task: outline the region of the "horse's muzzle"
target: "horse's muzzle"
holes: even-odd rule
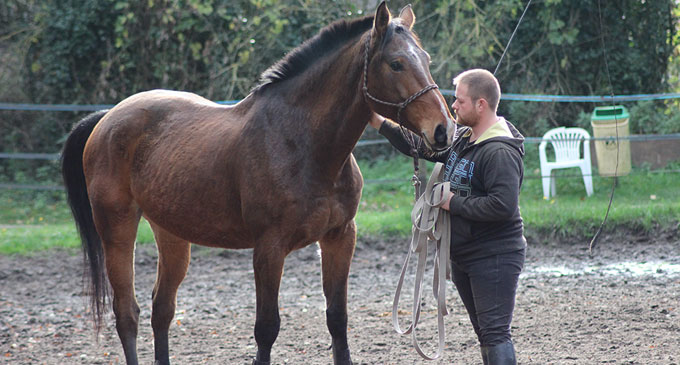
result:
[[[425,139],[430,149],[436,152],[444,150],[448,148],[452,142],[453,138],[455,134],[455,124],[449,125],[449,128],[447,128],[447,124],[439,124],[435,129],[433,137],[434,141],[429,141],[426,137]]]
[[[434,135],[435,143],[438,145],[447,144],[448,137],[447,134],[446,128],[442,125],[441,124],[436,127]]]

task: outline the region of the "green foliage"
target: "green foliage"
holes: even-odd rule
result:
[[[564,0],[551,0],[532,3],[513,41],[497,74],[504,92],[535,94],[581,95],[608,95],[612,92],[609,85],[602,48],[601,35],[604,41],[614,94],[654,93],[670,91],[669,82],[678,78],[662,71],[668,69],[669,60],[677,62],[679,39],[677,35],[678,4],[672,0],[647,1],[629,0],[614,2],[601,2],[603,30],[600,26],[597,0],[572,1]],[[416,26],[426,47],[433,57],[432,72],[435,79],[446,87],[454,75],[467,68],[480,67],[493,71],[526,4],[520,0],[443,0],[439,1],[417,1],[414,5],[424,16]],[[500,113],[512,119],[524,134],[534,136],[542,135],[547,129],[562,125],[573,125],[580,112],[592,110],[592,105],[573,103],[551,104],[543,103],[501,102]]]
[[[136,92],[156,88],[188,90],[216,100],[241,99],[257,83],[260,73],[290,50],[334,20],[374,12],[366,7],[367,1],[268,0],[125,0],[68,1],[7,0],[0,5],[0,50],[11,50],[0,54],[0,100],[46,103],[115,103]],[[556,94],[610,94],[599,37],[603,35],[615,94],[662,92],[677,86],[678,52],[678,5],[674,0],[602,2],[602,18],[604,29],[600,29],[598,0],[571,1],[552,0],[532,3],[497,75],[505,92]],[[431,72],[442,88],[450,87],[451,78],[464,69],[475,67],[494,69],[526,3],[522,0],[415,0],[413,6],[418,16],[415,28],[432,57]],[[81,115],[29,112],[13,113],[3,112],[0,119],[2,150],[43,151],[54,152],[56,143],[68,130],[71,123]],[[593,105],[502,102],[501,113],[514,121],[525,135],[541,135],[546,129],[559,125],[573,125],[581,111],[589,112]],[[404,3],[389,2],[395,14]]]
[[[550,129],[555,127],[555,109],[560,107],[554,103],[525,102],[517,101],[502,103],[506,105],[506,112],[501,112],[501,115],[506,115],[524,136],[539,136]]]
[[[633,105],[630,109],[630,125],[631,133],[640,134],[659,134],[680,133],[680,113],[676,113],[678,109],[677,102],[661,102],[643,101]]]
[[[48,1],[35,5],[35,32],[31,36],[31,43],[24,61],[25,84],[30,98],[35,102],[84,102],[90,100],[87,96],[96,90],[98,75],[102,72],[99,60],[107,56],[107,42],[112,36],[113,22],[109,1]]]
[[[356,1],[266,0],[146,0],[46,1],[10,0],[0,11],[0,19],[23,14],[23,19],[33,14],[32,31],[26,38],[14,36],[15,41],[30,39],[24,66],[31,100],[39,102],[116,102],[135,92],[160,87],[195,91],[209,98],[240,98],[246,95],[264,69],[327,24],[342,17],[355,17],[363,12]],[[609,93],[609,87],[604,68],[600,36],[604,37],[615,94],[665,91],[672,76],[664,73],[672,56],[677,57],[677,6],[673,0],[602,2],[602,18],[604,29],[600,29],[598,0],[571,1],[553,0],[533,3],[510,48],[498,75],[506,92],[531,92],[565,94]],[[415,28],[433,58],[432,72],[436,80],[449,80],[463,69],[474,67],[494,69],[526,3],[521,0],[447,0],[431,1],[417,0],[413,5],[419,17]],[[390,3],[395,13],[402,4]],[[18,27],[13,21],[10,30]]]
[[[258,81],[260,73],[291,49],[312,36],[322,27],[337,19],[361,15],[350,1],[335,1],[322,4],[312,0],[279,1],[267,0],[99,0],[95,1],[27,0],[8,0],[0,5],[0,101],[37,103],[114,104],[134,93],[150,89],[161,88],[192,91],[214,100],[242,99]],[[60,149],[60,141],[76,120],[85,113],[0,111],[0,151],[54,152]],[[0,162],[0,169],[9,170],[6,162]]]
[[[260,73],[294,47],[334,20],[372,14],[374,2],[343,0],[330,1],[308,0],[8,0],[0,2],[0,101],[40,103],[80,103],[113,104],[136,92],[156,88],[180,89],[195,92],[213,100],[241,99],[257,84]],[[610,94],[601,45],[603,36],[614,94],[650,93],[680,90],[680,7],[675,0],[638,1],[550,0],[533,2],[497,73],[504,92],[550,94]],[[477,67],[494,70],[527,0],[413,0],[413,7],[418,17],[415,29],[432,58],[431,73],[442,88],[450,88],[450,80],[462,70]],[[63,137],[84,113],[0,111],[0,152],[58,152]],[[581,125],[588,128],[593,104],[571,103],[535,103],[503,101],[499,112],[514,122],[525,136],[540,136],[548,129],[560,125]],[[680,103],[676,101],[627,104],[631,112],[631,133],[671,133],[680,129]],[[47,183],[60,181],[54,164],[49,168],[42,162],[0,160],[0,181],[39,181],[40,171],[52,170]],[[362,149],[360,158],[392,156],[379,147]],[[396,14],[405,1],[390,1],[389,5]],[[598,6],[601,2],[604,29],[600,29]]]
[[[134,93],[153,88],[191,90],[209,98],[232,99],[244,97],[257,81],[260,73],[291,49],[313,35],[323,26],[334,20],[356,13],[356,8],[348,1],[335,1],[321,7],[317,1],[304,0],[283,2],[268,0],[219,1],[215,0],[102,0],[75,2],[49,1],[36,9],[38,30],[26,61],[27,84],[31,86],[30,98],[35,101],[57,102],[114,103]]]
[[[644,101],[624,103],[628,109],[630,116],[628,129],[629,128],[630,134],[665,134],[680,133],[680,106],[677,100],[667,100],[665,101]],[[574,125],[588,130],[592,132],[591,121],[591,112],[581,111],[575,121]]]
[[[0,183],[24,184],[29,185],[62,186],[60,169],[57,161],[46,160],[0,159]]]
[[[28,226],[0,227],[0,254],[31,254],[39,251],[56,248],[78,249],[80,245],[79,237],[74,224],[68,223],[60,223],[56,224],[45,224],[34,226]],[[148,243],[153,242],[153,234],[150,227],[147,222],[143,220],[139,228],[137,238],[137,242],[142,243]]]

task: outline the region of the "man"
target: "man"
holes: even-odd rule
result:
[[[480,344],[484,364],[516,364],[515,353],[510,331],[518,279],[524,263],[526,246],[518,203],[520,187],[523,179],[523,137],[512,124],[496,114],[500,96],[500,87],[495,77],[487,70],[475,69],[463,72],[454,79],[456,101],[451,105],[460,127],[451,148],[434,154],[419,148],[420,157],[445,164],[445,179],[452,183],[448,200],[440,207],[451,212],[451,257],[453,281],[465,306]],[[409,145],[396,124],[375,114],[369,122],[402,153],[409,154]],[[420,145],[418,137],[414,136],[416,143]]]

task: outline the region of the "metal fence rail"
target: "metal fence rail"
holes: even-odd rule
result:
[[[546,102],[567,102],[571,103],[578,102],[597,103],[660,100],[680,99],[680,93],[663,93],[649,94],[617,95],[613,96],[607,95],[552,95],[530,94],[503,93],[500,100],[513,101]],[[35,111],[95,111],[112,108],[114,104],[92,104],[88,105],[70,104],[44,104],[22,103],[14,103],[0,102],[0,110]],[[454,96],[456,91],[448,89],[439,89],[443,95]],[[225,101],[217,101],[218,104],[236,104],[241,100],[227,100]]]
[[[651,100],[657,100],[680,99],[680,93],[623,95],[611,96],[576,96],[520,94],[505,93],[501,95],[502,100],[515,101],[546,102],[617,102]],[[67,104],[47,104],[13,103],[0,102],[0,110],[29,111],[51,111],[88,112],[111,108],[115,105],[107,104],[93,104],[89,105]],[[0,159],[21,160],[36,160],[55,161],[60,159],[60,153],[54,153],[0,152]],[[657,134],[649,135],[637,135],[619,136],[617,140],[628,141],[651,141],[680,140],[680,133],[661,135]],[[26,184],[0,183],[0,189],[54,190],[63,190],[63,186],[53,186]],[[359,147],[390,143],[384,139],[374,139],[372,140],[360,140],[355,147]],[[384,183],[401,182],[401,179],[367,179],[365,183]],[[525,137],[525,144],[539,144],[543,139],[539,137]],[[588,140],[597,141],[616,141],[618,137],[592,137]],[[440,89],[443,95],[455,95],[454,90]],[[220,104],[236,104],[240,100],[216,101]],[[665,170],[670,173],[677,173],[677,170]],[[524,176],[528,178],[540,178],[540,176]]]
[[[60,158],[60,154],[56,153],[19,153],[21,152],[13,153],[0,153],[0,159],[20,159],[43,160],[57,160]]]
[[[57,160],[61,157],[59,153],[26,153],[18,152],[14,153],[0,152],[0,159],[24,159],[47,160]],[[680,140],[680,133],[676,133],[674,134],[656,134],[619,136],[617,140],[624,141],[653,141],[676,140]],[[390,144],[386,139],[371,139],[369,140],[360,140],[355,146],[359,147],[382,144]],[[618,137],[612,136],[606,137],[591,137],[585,140],[594,141],[616,141]],[[532,144],[538,144],[544,139],[541,137],[525,137],[525,143]]]

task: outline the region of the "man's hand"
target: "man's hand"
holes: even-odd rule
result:
[[[447,200],[439,207],[445,210],[450,211],[450,202],[452,198],[454,195],[454,193],[450,192],[449,193]]]
[[[385,120],[386,119],[376,113],[373,113],[369,122],[370,125],[377,130],[379,130],[382,124]]]

